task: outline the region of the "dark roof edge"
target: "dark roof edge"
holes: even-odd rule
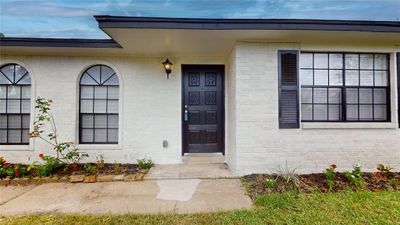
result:
[[[334,31],[354,31],[377,32],[400,32],[400,21],[374,21],[352,20],[322,20],[300,19],[217,19],[183,18],[146,17],[130,17],[120,16],[99,15],[94,16],[98,23],[100,28],[136,28],[159,29],[193,29],[216,30],[311,30]]]
[[[54,38],[28,38],[6,37],[0,37],[0,46],[13,46],[13,47],[17,46],[38,47],[60,47],[81,48],[123,48],[119,44],[112,39],[76,39]]]

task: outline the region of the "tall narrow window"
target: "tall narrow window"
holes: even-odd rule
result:
[[[119,101],[119,83],[117,75],[110,67],[103,65],[95,65],[86,70],[82,76],[80,82],[80,133],[79,140],[81,144],[118,144]]]
[[[300,62],[301,72],[301,109],[302,121],[338,121],[367,122],[380,121],[382,122],[390,120],[390,111],[389,70],[389,55],[385,54],[347,53],[302,53]]]
[[[31,96],[31,79],[28,71],[23,67],[17,64],[8,64],[0,67],[0,144],[8,144],[12,145],[21,144],[19,145],[29,144],[29,135],[28,137],[30,120]]]

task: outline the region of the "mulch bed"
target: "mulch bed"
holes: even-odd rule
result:
[[[249,196],[253,199],[258,195],[269,193],[279,193],[297,190],[291,185],[281,178],[277,178],[275,187],[272,190],[266,187],[265,182],[266,179],[276,179],[276,175],[272,174],[252,174],[242,177],[242,180],[248,192]],[[389,190],[400,190],[400,172],[392,172],[392,173],[382,176],[377,173],[363,173],[364,183],[363,189],[372,191]],[[326,179],[324,173],[318,173],[312,174],[299,175],[300,184],[298,190],[300,192],[306,193],[315,192],[315,191],[324,193],[329,191],[326,183]],[[336,192],[351,189],[358,189],[353,185],[352,185],[344,175],[344,173],[337,172],[336,176],[334,189],[332,191]],[[397,181],[397,186],[393,185],[391,181]]]
[[[100,169],[99,170],[93,174],[110,175],[115,175],[122,174],[129,175],[136,174],[140,170],[137,164],[118,164],[104,163],[104,168]],[[79,175],[83,174],[90,175],[90,173],[87,173],[84,167],[84,164],[70,164],[68,170],[60,169],[62,170],[57,171],[55,175]],[[92,164],[90,165],[96,166],[96,164]]]
[[[112,164],[106,163],[100,166],[91,162],[90,164],[69,164],[52,172],[51,176],[42,177],[31,171],[24,174],[24,176],[14,178],[7,176],[0,177],[0,186],[6,186],[10,185],[19,186],[23,186],[32,184],[57,183],[61,182],[82,183],[106,182],[121,181],[131,182],[132,181],[142,181],[148,170],[141,170],[137,164]],[[90,165],[91,169],[89,172],[85,166]],[[22,167],[28,168],[28,165],[24,165],[18,164]]]
[[[91,172],[86,171],[84,164],[70,164],[58,169],[53,172],[51,176],[57,176],[62,177],[60,176],[81,175],[120,175],[118,174],[132,175],[137,174],[140,170],[137,164],[124,164],[104,163],[104,168],[97,168],[96,164],[90,163],[96,170]],[[33,173],[28,172],[23,178],[30,178],[37,177],[39,176]],[[21,166],[26,168],[30,165],[21,165]],[[4,179],[5,177],[1,177]]]

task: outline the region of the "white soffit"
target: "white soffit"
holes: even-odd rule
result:
[[[393,46],[400,43],[400,33],[357,32],[351,31],[320,31],[260,30],[201,30],[179,29],[143,29],[121,28],[105,28],[104,31],[123,47],[125,53],[133,55],[152,56],[166,56],[164,55],[189,56],[224,56],[228,55],[235,43],[239,41],[264,42],[321,43],[329,44],[332,43],[363,45],[374,45]]]
[[[87,56],[122,56],[126,55],[144,57],[161,57],[172,56],[176,57],[191,56],[211,56],[224,57],[228,55],[236,42],[242,41],[255,42],[298,43],[311,45],[316,44],[329,46],[329,45],[374,46],[384,46],[388,48],[396,48],[400,43],[400,33],[382,32],[333,31],[290,30],[209,30],[187,29],[165,29],[137,28],[103,28],[103,30],[119,44],[123,48],[95,48],[53,47],[11,46],[0,46],[0,54],[39,55]]]

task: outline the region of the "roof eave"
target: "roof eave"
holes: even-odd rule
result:
[[[112,39],[76,39],[54,38],[27,38],[5,37],[0,37],[0,46],[7,46],[18,47],[22,46],[31,47],[52,47],[85,48],[123,48],[119,44]]]
[[[98,23],[101,29],[108,28],[164,29],[189,29],[212,30],[310,30],[333,31],[351,31],[374,32],[400,32],[400,22],[396,21],[372,21],[350,20],[317,20],[295,19],[209,19],[187,18],[173,18],[151,17],[127,17],[119,16],[100,15],[94,16]]]

